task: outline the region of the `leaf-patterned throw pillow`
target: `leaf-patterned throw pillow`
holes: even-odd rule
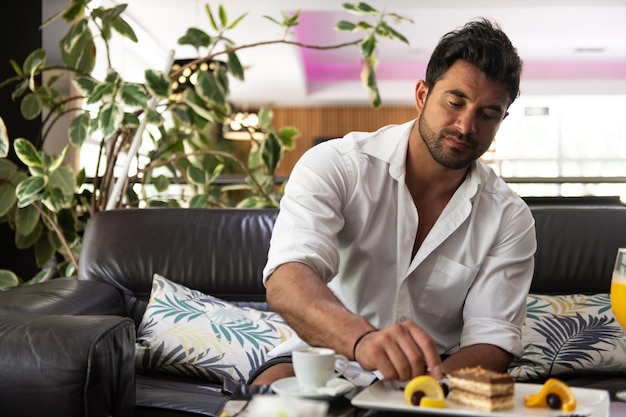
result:
[[[512,363],[508,372],[520,381],[544,380],[549,377],[575,372],[626,372],[626,334],[614,317],[610,304],[609,294],[582,295],[561,295],[551,296],[530,294],[528,298],[526,319],[522,331],[522,341],[524,348],[523,357]]]
[[[265,361],[267,352],[296,334],[278,314],[246,307],[238,307],[219,299],[185,287],[170,281],[155,273],[150,297],[145,313],[137,333],[136,365],[139,370],[163,372],[190,377],[221,381],[225,378],[232,378],[237,382],[245,383],[252,372]]]

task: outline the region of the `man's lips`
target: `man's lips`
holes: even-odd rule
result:
[[[454,146],[460,148],[464,148],[473,149],[475,144],[471,141],[466,139],[459,138],[458,136],[453,136],[447,135],[443,137]]]

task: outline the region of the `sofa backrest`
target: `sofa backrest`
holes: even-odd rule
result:
[[[265,265],[272,229],[278,213],[278,209],[209,209],[152,208],[148,209],[124,209],[100,212],[91,219],[86,228],[79,266],[79,279],[103,281],[118,288],[125,298],[127,315],[140,323],[150,294],[152,277],[154,272],[183,285],[229,301],[265,302],[265,290],[262,284],[262,270]],[[605,293],[609,291],[611,273],[618,247],[626,247],[626,206],[618,205],[597,206],[579,205],[540,205],[530,205],[536,224],[538,246],[531,292],[543,294]]]
[[[266,262],[271,232],[279,210],[273,209],[207,209],[151,208],[147,209],[123,209],[99,212],[89,220],[85,231],[78,273],[78,279],[104,281],[120,290],[126,302],[127,315],[140,322],[150,295],[153,274],[157,273],[177,283],[226,300],[237,301],[265,301],[265,291],[262,281],[262,270]]]
[[[618,247],[626,247],[626,206],[618,204],[600,205],[588,205],[582,204],[534,205],[530,205],[534,217],[537,236],[537,251],[535,257],[535,269],[530,293],[549,294],[583,294],[608,293]]]

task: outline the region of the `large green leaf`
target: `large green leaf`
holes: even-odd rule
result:
[[[228,67],[231,73],[235,78],[239,80],[244,81],[244,69],[235,52],[228,52]]]
[[[14,142],[13,146],[17,156],[22,162],[28,166],[35,166],[39,167],[43,166],[43,161],[39,153],[32,144],[31,142],[26,139],[22,138],[17,138]]]
[[[42,109],[42,105],[40,97],[34,93],[30,93],[24,96],[20,104],[20,110],[23,117],[28,120],[33,120],[37,118],[41,113]]]
[[[9,146],[9,139],[8,134],[5,123],[4,122],[2,118],[0,116],[0,158],[5,158],[8,156]]]
[[[9,160],[0,158],[0,179],[6,179],[11,177],[17,170],[18,169],[16,164]]]
[[[18,277],[11,271],[4,269],[0,269],[0,291],[6,289],[18,286],[20,282]]]
[[[282,144],[278,139],[274,133],[270,133],[265,140],[263,148],[263,160],[268,170],[268,175],[273,175],[279,163],[282,156],[283,151]]]
[[[37,222],[36,226],[32,232],[26,235],[22,235],[18,233],[15,234],[15,246],[19,249],[26,249],[32,247],[42,234],[44,228],[41,222]]]
[[[178,39],[178,43],[181,45],[190,45],[197,49],[201,47],[208,47],[211,42],[211,37],[207,33],[202,30],[197,28],[192,27],[187,29],[187,33]]]
[[[117,18],[112,21],[112,27],[120,34],[134,42],[138,42],[138,38],[133,29],[123,18],[118,16]]]
[[[52,255],[54,255],[54,249],[48,238],[48,233],[42,233],[35,243],[35,261],[38,267],[41,267],[52,258]]]
[[[5,216],[14,205],[17,201],[17,197],[15,192],[15,188],[9,183],[0,182],[0,217]]]
[[[295,146],[295,139],[300,136],[300,131],[294,127],[288,126],[280,129],[278,136],[279,140],[281,141],[283,146],[286,150],[292,150]]]
[[[160,175],[153,178],[152,182],[158,192],[163,192],[167,190],[169,186],[169,178],[164,175]]]
[[[67,166],[62,166],[50,174],[48,183],[48,187],[60,189],[62,193],[65,197],[69,197],[73,196],[76,186],[76,178],[71,168]]]
[[[15,223],[17,232],[23,235],[28,235],[33,232],[37,223],[39,222],[40,214],[36,207],[33,205],[29,205],[29,206],[22,208],[16,210],[15,215]]]

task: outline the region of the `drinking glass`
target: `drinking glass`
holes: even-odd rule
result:
[[[626,330],[626,248],[619,248],[615,264],[613,271],[610,292],[611,305],[615,316],[620,325]],[[626,390],[624,391],[619,391],[615,396],[622,401],[626,401]]]

